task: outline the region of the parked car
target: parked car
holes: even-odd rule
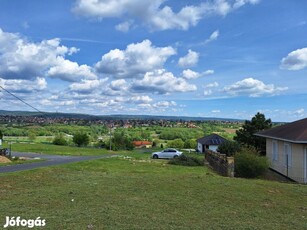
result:
[[[153,159],[164,158],[175,158],[181,155],[183,153],[181,152],[176,149],[169,148],[164,150],[163,150],[160,152],[156,152],[152,153],[152,157]]]

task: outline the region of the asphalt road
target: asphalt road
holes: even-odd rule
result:
[[[104,158],[108,158],[116,155],[91,156],[67,156],[51,155],[34,153],[30,153],[12,152],[12,156],[21,157],[28,157],[33,158],[37,157],[38,158],[46,160],[37,162],[20,164],[3,166],[0,166],[0,173],[5,173],[21,171],[34,169],[38,168],[64,164],[83,161],[88,160],[99,159]]]

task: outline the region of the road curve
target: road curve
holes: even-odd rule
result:
[[[34,169],[38,168],[64,164],[89,160],[107,158],[117,155],[110,155],[112,154],[107,155],[97,156],[69,156],[51,155],[34,153],[12,152],[12,156],[21,157],[27,157],[44,159],[46,161],[41,161],[37,162],[20,164],[12,165],[0,166],[0,173],[6,173],[15,172]]]

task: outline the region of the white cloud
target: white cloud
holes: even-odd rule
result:
[[[299,109],[293,112],[294,115],[301,117],[305,116],[305,109],[301,108],[302,109]]]
[[[147,96],[134,96],[130,98],[130,102],[132,102],[136,104],[147,104],[153,101],[153,99],[151,97]]]
[[[95,67],[98,72],[106,74],[112,76],[116,78],[139,78],[143,76],[146,72],[161,68],[169,57],[176,54],[176,50],[171,47],[153,47],[150,40],[145,40],[140,43],[135,43],[128,45],[126,49],[124,50],[115,49],[102,56],[101,62],[96,63]]]
[[[234,9],[239,8],[243,6],[245,6],[243,5],[250,3],[248,4],[253,4],[253,5],[258,3],[261,1],[259,0],[236,0],[233,6]]]
[[[264,84],[263,82],[253,78],[247,78],[233,84],[229,86],[224,87],[223,91],[227,93],[232,96],[247,95],[251,97],[258,97],[264,95],[274,95],[279,94],[279,93],[288,89],[288,87],[277,87],[272,84],[268,84],[268,85]]]
[[[217,39],[219,36],[219,31],[217,30],[213,32],[210,36],[204,43],[205,44],[206,44],[213,41],[217,40]]]
[[[117,25],[116,24],[116,28],[115,26],[116,30],[123,32],[127,32],[131,29],[130,28],[132,25],[133,24],[132,21],[128,21],[121,23]]]
[[[206,70],[206,71],[201,74],[203,75],[210,75],[214,74],[214,70]]]
[[[208,75],[210,75],[214,73],[214,71],[212,70],[208,70],[204,72],[201,73],[193,71],[190,69],[185,69],[187,70],[183,70],[182,75],[183,78],[188,79],[196,79],[203,76]]]
[[[154,104],[153,103],[153,107],[160,108],[167,108],[175,106],[177,106],[177,103],[174,101],[161,101],[159,102],[158,102]]]
[[[212,110],[211,113],[220,113],[222,111],[220,110]]]
[[[108,79],[106,78],[107,79],[103,79],[97,80],[99,79],[91,80],[84,80],[86,79],[81,80],[81,82],[76,83],[72,83],[69,87],[70,90],[76,92],[83,94],[89,94],[94,93],[92,92],[98,89],[101,89],[103,85]]]
[[[94,74],[90,66],[84,65],[79,65],[78,63],[67,60],[66,60],[62,57],[58,57],[57,60],[57,65],[50,68],[47,72],[47,76],[50,77],[55,78],[59,78],[66,81],[72,81],[70,82],[76,81],[83,78],[88,79],[95,79],[97,78],[96,74]]]
[[[210,83],[205,86],[205,88],[215,88],[219,86],[218,82],[212,82],[214,83]]]
[[[78,49],[74,47],[69,48],[65,46],[60,45],[60,39],[54,38],[56,39],[44,40],[37,43],[29,42],[27,39],[23,38],[18,34],[9,33],[5,32],[0,29],[0,77],[7,79],[34,79],[39,76],[44,77],[50,76],[55,78],[59,78],[64,80],[75,81],[75,77],[79,78],[83,77],[90,78],[96,78],[95,74],[91,72],[91,68],[86,65],[79,65],[66,59],[65,56],[78,52]]]
[[[43,78],[37,77],[37,78],[33,80],[29,80],[11,79],[4,79],[0,78],[0,86],[1,86],[7,90],[8,90],[15,93],[29,93],[34,92],[41,91],[47,88],[47,83],[45,79]]]
[[[306,48],[298,49],[288,54],[287,57],[283,58],[281,62],[281,69],[294,70],[299,70],[303,69],[307,67],[307,46]]]
[[[131,88],[136,92],[149,92],[153,93],[164,94],[176,92],[185,92],[194,91],[198,88],[196,86],[187,82],[182,78],[178,78],[174,76],[171,72],[167,72],[163,69],[162,69],[151,72],[147,72],[142,80],[135,80],[133,83]]]
[[[211,89],[207,90],[204,90],[204,96],[209,96],[213,94],[211,93],[213,93]]]
[[[196,65],[198,63],[199,57],[199,53],[196,52],[191,50],[188,50],[188,54],[185,56],[180,58],[178,62],[178,65],[183,68],[187,67],[191,67]]]
[[[193,71],[189,69],[185,69],[187,70],[183,70],[182,75],[184,78],[189,79],[196,79],[200,77],[201,75],[200,73]]]
[[[236,0],[235,2],[227,0],[221,0],[207,1],[197,5],[193,5],[185,6],[176,12],[169,6],[165,4],[166,0],[108,0],[78,0],[73,8],[73,12],[79,15],[91,18],[96,18],[100,20],[104,18],[120,18],[132,20],[136,20],[137,22],[146,26],[153,30],[163,30],[174,29],[187,30],[192,26],[196,26],[200,20],[205,17],[217,15],[225,16],[232,11],[247,4],[255,4],[259,2],[258,0]],[[126,25],[124,31],[129,29]]]

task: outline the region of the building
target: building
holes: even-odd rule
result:
[[[152,148],[152,145],[153,143],[149,141],[133,141],[133,144],[135,148]]]
[[[271,164],[271,168],[276,171],[298,182],[303,183],[307,183],[307,118],[283,125],[267,130],[256,133],[255,136],[266,137],[266,153],[267,157]]]
[[[197,140],[197,150],[202,153],[203,153],[207,150],[217,151],[218,146],[222,143],[228,140],[216,134],[212,134],[208,136],[206,136]]]

